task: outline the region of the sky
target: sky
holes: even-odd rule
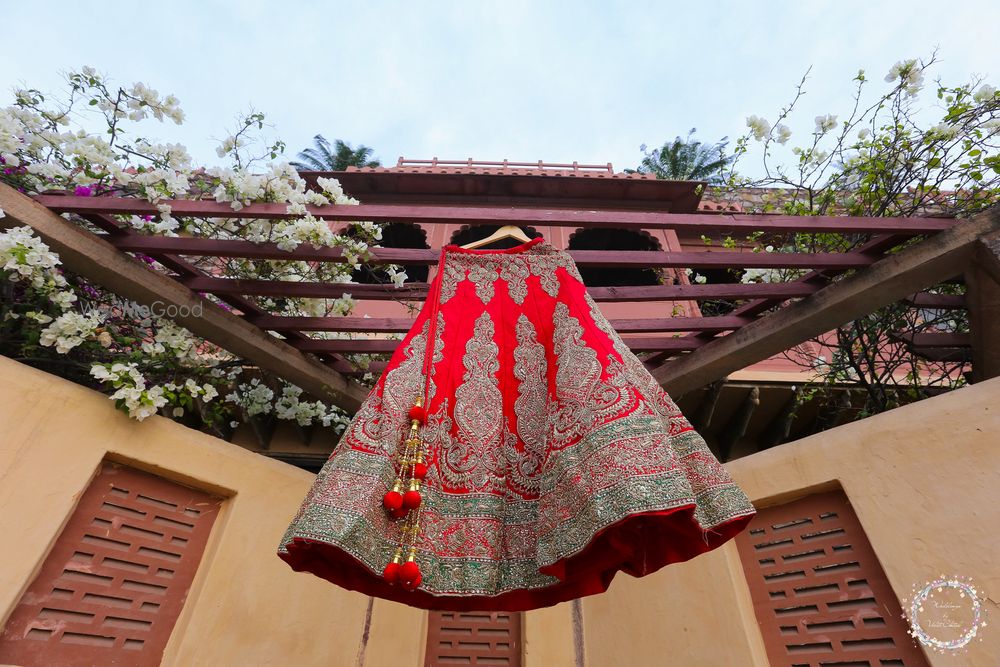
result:
[[[60,91],[66,71],[89,64],[122,85],[137,81],[179,98],[188,119],[182,127],[149,127],[150,137],[184,143],[199,163],[218,164],[215,147],[232,129],[237,116],[251,108],[265,113],[275,135],[286,141],[290,160],[318,134],[372,147],[385,165],[395,164],[397,157],[561,162],[612,163],[616,171],[638,165],[641,144],[656,146],[697,127],[697,138],[709,142],[744,134],[749,114],[772,119],[792,97],[795,85],[811,65],[807,92],[790,124],[794,133],[811,133],[816,114],[849,112],[854,76],[863,67],[877,92],[888,86],[882,79],[896,60],[929,57],[936,48],[940,63],[935,72],[947,82],[962,83],[977,74],[1000,88],[1000,2],[989,0],[943,3],[922,1],[677,2],[516,0],[316,2],[297,1],[190,2],[163,0],[155,3],[109,0],[98,5],[58,0],[31,2],[0,0],[5,55],[0,60],[0,105],[9,105],[13,88],[26,85],[45,91]]]

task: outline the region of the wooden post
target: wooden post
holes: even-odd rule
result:
[[[972,381],[977,383],[1000,375],[1000,232],[981,237],[976,245],[973,261],[965,272],[970,329],[972,340]]]

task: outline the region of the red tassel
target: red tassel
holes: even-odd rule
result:
[[[401,584],[404,589],[409,592],[413,591],[419,587],[422,581],[422,574],[418,572],[416,578],[412,581],[404,582]]]
[[[413,510],[420,506],[422,498],[419,492],[414,490],[409,490],[402,496],[402,506],[408,510]]]
[[[403,506],[404,498],[402,494],[395,490],[391,490],[384,495],[383,500],[383,505],[385,509],[391,513],[398,511]]]
[[[401,507],[390,512],[390,517],[394,520],[398,520],[404,518],[409,511]]]
[[[413,466],[413,477],[419,480],[424,480],[427,474],[428,470],[427,464],[423,463],[414,463]]]
[[[411,421],[416,421],[421,425],[426,422],[426,410],[420,405],[414,405],[409,409],[408,416]]]
[[[417,563],[413,561],[407,561],[400,566],[398,577],[399,581],[406,587],[406,585],[417,581],[419,580],[421,574]]]
[[[384,570],[383,575],[384,580],[391,585],[399,583],[401,566],[398,562],[393,561],[388,563]]]

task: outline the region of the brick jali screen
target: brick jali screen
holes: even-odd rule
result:
[[[521,614],[514,612],[429,612],[426,667],[445,667],[457,665],[521,667]]]
[[[815,494],[787,504],[759,511],[746,532],[737,537],[737,545],[752,595],[755,611],[772,667],[927,667],[927,660],[908,632],[898,601],[851,506],[842,491]]]
[[[0,663],[54,667],[104,665],[157,666],[190,587],[222,499],[128,467],[106,462],[86,491],[44,563],[39,574],[24,595],[0,634]]]

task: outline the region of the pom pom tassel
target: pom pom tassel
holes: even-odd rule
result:
[[[426,424],[426,410],[420,405],[418,404],[413,406],[409,409],[408,416],[411,421],[421,425]]]
[[[412,591],[416,589],[422,581],[422,575],[418,565],[415,561],[415,549],[411,547],[407,561],[401,565],[398,578],[401,585],[406,591]]]
[[[393,558],[393,560],[388,563],[383,572],[383,577],[386,582],[391,585],[396,585],[400,580],[400,574],[401,566],[400,562],[401,558],[401,553],[398,549]]]
[[[403,507],[404,498],[401,492],[402,486],[402,481],[397,478],[394,484],[393,489],[387,492],[383,497],[383,506],[385,510],[391,514]]]

